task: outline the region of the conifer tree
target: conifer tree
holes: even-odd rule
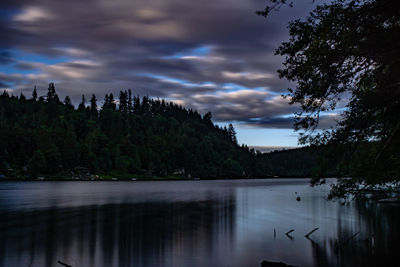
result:
[[[109,104],[110,100],[109,101],[109,96],[107,93],[104,98],[104,102],[102,108],[103,110],[109,108]]]
[[[231,141],[234,141],[232,142],[237,143],[236,132],[232,124],[230,123],[227,130],[228,134],[229,138],[230,136]]]
[[[48,91],[47,96],[47,102],[50,103],[57,103],[59,102],[59,98],[56,92],[55,88],[54,83],[49,83]]]
[[[92,96],[90,100],[90,109],[91,113],[97,117],[98,112],[97,109],[97,99],[95,95],[96,94],[92,94]]]
[[[36,86],[35,86],[33,91],[32,94],[32,98],[35,102],[36,101],[38,96]]]
[[[128,108],[128,105],[127,100],[128,102],[127,96],[127,92],[125,91],[120,91],[119,98],[119,110],[122,112],[127,112]]]
[[[135,96],[133,100],[133,110],[135,114],[139,114],[140,112],[141,107],[140,100],[139,96]]]
[[[74,108],[71,100],[69,96],[66,96],[63,103],[69,108]]]
[[[129,89],[128,92],[128,98],[127,102],[128,100],[127,106],[128,104],[128,112],[131,113],[133,112],[133,102],[131,89]]]
[[[86,100],[84,95],[82,93],[82,98],[81,102],[78,107],[78,110],[84,110],[86,108],[85,103],[86,105]]]

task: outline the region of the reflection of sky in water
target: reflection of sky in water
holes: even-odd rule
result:
[[[245,247],[252,251],[251,255],[241,255],[238,257],[255,257],[264,251],[265,257],[269,259],[279,261],[286,258],[288,263],[304,266],[308,266],[312,265],[312,252],[309,241],[303,236],[316,227],[321,228],[313,235],[317,240],[320,235],[329,236],[336,236],[336,227],[337,221],[336,212],[338,208],[336,203],[323,201],[326,195],[326,191],[317,190],[303,185],[285,185],[281,186],[254,188],[238,188],[236,192],[237,199],[242,200],[237,205],[237,243],[238,247]],[[296,230],[289,234],[293,239],[288,238],[285,233],[292,229]],[[297,196],[301,196],[301,201],[295,201]],[[274,228],[276,232],[276,236],[274,240]]]
[[[376,265],[376,259],[397,257],[390,247],[399,242],[399,232],[395,229],[399,222],[398,214],[399,208],[395,206],[381,206],[368,202],[355,202],[347,206],[325,200],[327,187],[310,188],[306,180],[291,180],[186,181],[152,182],[74,182],[58,183],[50,182],[0,183],[0,266],[29,266],[32,260],[32,266],[55,266],[58,259],[75,266],[259,266],[264,258],[300,266]],[[311,235],[312,241],[303,236],[316,227],[320,228]],[[373,253],[366,247],[371,245],[371,234],[375,236]],[[294,228],[290,238],[284,234]],[[301,196],[301,202],[296,201],[297,196]],[[352,238],[359,231],[358,235]]]
[[[137,182],[22,182],[18,183],[8,182],[4,182],[0,184],[0,210],[5,209],[32,209],[54,207],[71,207],[95,205],[144,202],[149,201],[166,201],[171,202],[178,201],[195,201],[226,196],[232,196],[234,189],[242,187],[255,186],[271,186],[289,182],[289,179],[285,182],[277,179],[269,180],[249,180],[225,181],[221,180],[211,181],[169,181],[147,182],[143,181]],[[304,180],[300,183],[304,184]]]

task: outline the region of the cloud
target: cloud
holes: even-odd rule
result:
[[[279,95],[294,84],[278,79],[276,70],[280,68],[282,59],[274,55],[274,49],[289,36],[285,27],[288,21],[304,14],[313,7],[311,3],[298,3],[294,9],[283,8],[278,14],[267,20],[255,15],[255,11],[263,8],[264,3],[257,0],[211,0],[197,1],[175,0],[139,0],[133,1],[85,0],[56,1],[46,0],[5,0],[0,2],[0,9],[14,11],[0,20],[0,86],[28,92],[37,84],[40,93],[45,93],[49,81],[55,81],[57,90],[61,96],[70,95],[75,102],[79,102],[81,94],[96,94],[99,100],[107,93],[131,88],[137,94],[165,98],[203,112],[213,111],[215,121],[235,121],[260,127],[272,127],[291,128],[289,119],[281,117],[298,110],[298,106],[291,106]]]
[[[52,15],[44,9],[40,7],[25,7],[22,12],[16,15],[13,19],[17,22],[27,23],[31,23],[36,22],[42,20],[47,20],[52,19]]]
[[[274,78],[274,75],[269,73],[261,73],[243,72],[235,72],[223,71],[222,74],[223,77],[229,78],[237,80],[242,79],[256,80],[263,79],[270,79]]]
[[[288,116],[283,115],[279,116],[267,116],[259,118],[251,118],[246,121],[242,121],[242,126],[246,127],[257,128],[292,128],[294,121],[294,116]],[[329,129],[335,126],[337,121],[341,116],[337,113],[332,113],[330,114],[321,114],[320,117],[317,129]]]

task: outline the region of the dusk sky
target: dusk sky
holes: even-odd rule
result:
[[[292,131],[293,112],[298,110],[298,106],[289,106],[286,100],[281,97],[292,84],[279,79],[276,70],[281,67],[282,58],[274,55],[274,51],[281,42],[288,39],[287,23],[291,20],[303,17],[316,5],[310,0],[298,1],[294,8],[284,8],[267,19],[256,15],[254,11],[262,9],[266,2],[262,0],[207,0],[199,1],[177,0],[125,0],[111,1],[107,0],[65,1],[43,0],[2,0],[0,4],[0,88],[18,95],[21,91],[29,98],[35,84],[39,88],[39,95],[46,94],[48,82],[55,82],[57,91],[62,100],[68,94],[77,105],[83,93],[88,97],[94,92],[99,100],[104,99],[104,94],[113,92],[117,97],[119,90],[132,89],[135,94],[163,98],[190,108],[196,108],[201,114],[212,111],[214,123],[225,125],[231,122],[236,128],[239,142],[252,146],[297,146],[297,134]],[[332,121],[333,114],[325,114],[321,120],[322,127]]]

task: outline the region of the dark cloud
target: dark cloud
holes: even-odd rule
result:
[[[255,11],[263,8],[265,2],[258,0],[211,0],[197,1],[175,0],[120,0],[116,1],[102,0],[79,0],[62,1],[40,0],[3,0],[0,4],[0,9],[8,14],[2,18],[0,25],[0,64],[12,64],[16,73],[0,72],[0,87],[9,86],[27,92],[35,85],[44,93],[49,81],[55,81],[57,89],[61,96],[69,95],[78,102],[81,94],[97,93],[99,100],[106,93],[131,88],[137,94],[164,98],[197,109],[201,112],[212,111],[217,121],[235,121],[260,127],[291,128],[291,121],[284,116],[298,110],[298,106],[290,106],[278,95],[294,84],[278,79],[276,71],[280,66],[282,59],[273,55],[274,51],[280,42],[287,39],[286,25],[289,20],[302,16],[312,8],[312,1],[296,4],[295,9],[285,8],[267,20],[255,15]],[[28,58],[18,55],[18,51],[40,56]]]
[[[1,52],[0,53],[0,65],[10,64],[10,63],[14,62],[13,58],[12,58],[10,53],[5,51]]]
[[[5,88],[9,86],[5,83],[1,82],[0,82],[0,88]],[[0,91],[1,94],[3,92],[1,91]]]
[[[294,118],[295,117],[289,116],[285,117],[268,117],[253,119],[249,119],[246,121],[243,120],[243,124],[251,127],[264,128],[293,128]],[[339,115],[335,113],[325,115],[321,115],[319,121],[317,129],[328,129],[336,125],[337,119],[339,119]]]
[[[247,124],[253,126],[253,127],[268,128],[291,128],[293,125],[294,119],[291,117],[265,117],[263,118],[259,118],[255,120],[250,119],[246,121]]]

